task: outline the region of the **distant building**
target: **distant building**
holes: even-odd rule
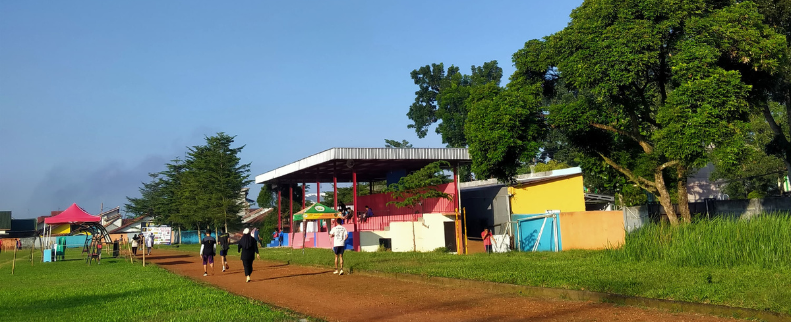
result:
[[[720,181],[711,182],[710,177],[715,168],[713,164],[709,163],[706,167],[700,169],[688,178],[687,185],[687,193],[689,202],[701,202],[705,199],[728,200],[728,196],[722,192],[721,187],[724,182]]]

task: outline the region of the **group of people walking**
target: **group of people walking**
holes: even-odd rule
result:
[[[146,252],[146,255],[150,255],[154,244],[154,237],[153,233],[149,233],[148,237],[143,235],[145,234],[141,233],[137,235],[134,235],[132,239],[131,244],[132,251],[134,256],[137,256],[137,252],[139,245],[143,245],[145,247],[144,252]]]
[[[217,253],[217,243],[220,247],[219,254],[221,258],[222,272],[231,269],[227,260],[228,251],[230,248],[230,237],[228,233],[224,233],[219,236],[219,242],[211,235],[210,231],[205,231],[205,237],[201,240],[200,257],[201,255],[204,271],[204,276],[208,276],[208,267],[214,268],[214,258]],[[242,236],[237,245],[237,250],[241,255],[242,264],[247,283],[249,283],[253,267],[253,260],[256,258],[260,259],[257,240],[253,237],[249,228],[245,228]]]
[[[230,240],[228,232],[221,234],[218,241],[212,236],[210,231],[205,231],[205,237],[202,239],[199,254],[201,256],[204,272],[203,276],[209,276],[208,267],[214,269],[214,258],[217,253],[218,243],[219,245],[219,255],[221,259],[222,273],[230,269],[229,263],[227,259],[228,251],[230,248]],[[256,240],[249,228],[245,228],[242,236],[237,245],[237,251],[240,255],[246,281],[248,284],[253,270],[253,261],[260,258],[257,238]],[[329,236],[333,241],[333,251],[335,255],[335,269],[334,274],[343,275],[343,254],[345,250],[348,237],[348,231],[342,225],[343,221],[340,217],[335,220],[336,225],[329,231]],[[280,231],[276,230],[272,237],[278,238],[282,238]]]

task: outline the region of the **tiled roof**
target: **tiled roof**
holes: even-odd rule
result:
[[[122,221],[122,225],[119,227],[108,233],[115,233],[128,227],[135,223],[136,223],[146,218],[150,218],[151,217],[147,216],[144,215],[133,219],[123,219]]]
[[[97,215],[101,217],[102,216],[109,214],[113,212],[119,212],[120,214],[120,206],[118,206],[116,207],[111,209],[103,212]]]

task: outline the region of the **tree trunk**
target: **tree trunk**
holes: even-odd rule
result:
[[[688,180],[687,173],[687,168],[681,165],[677,165],[678,192],[678,200],[679,212],[683,219],[687,223],[691,223],[691,216],[689,208],[688,196],[687,187]]]
[[[678,219],[674,208],[662,174],[662,170],[655,170],[655,178],[656,188],[659,195],[660,203],[665,210],[670,223],[674,226],[678,225]]]
[[[180,246],[182,243],[182,233],[180,225],[178,227],[178,233],[179,237],[178,242]]]

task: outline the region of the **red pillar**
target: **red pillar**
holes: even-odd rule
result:
[[[333,176],[333,180],[334,198],[334,207],[337,212],[338,210],[338,203],[337,184],[337,178],[335,174]]]
[[[321,202],[320,183],[318,182],[316,183],[317,187],[317,203],[320,203]]]
[[[293,233],[293,184],[289,184],[289,218],[290,226],[289,233]]]
[[[277,196],[278,200],[277,201],[277,205],[278,223],[278,227],[281,232],[282,232],[282,220],[281,201],[281,193],[279,185],[278,184],[278,189]]]
[[[353,206],[354,210],[353,220],[354,224],[353,241],[353,246],[355,251],[360,251],[360,233],[358,227],[357,210],[358,212],[357,199],[357,179],[356,170],[353,170],[352,176],[353,182]]]

